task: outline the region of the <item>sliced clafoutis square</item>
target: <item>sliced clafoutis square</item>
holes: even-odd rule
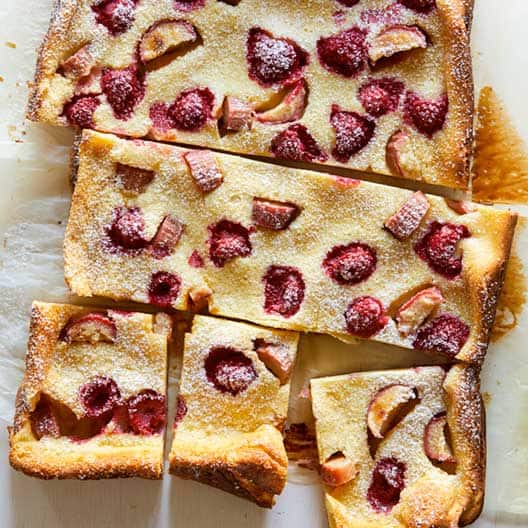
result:
[[[13,467],[29,475],[45,479],[62,478],[95,479],[122,477],[138,477],[157,479],[162,477],[164,436],[166,417],[166,375],[167,341],[172,329],[172,319],[165,314],[151,315],[113,310],[99,310],[76,306],[33,302],[25,376],[18,391],[14,424],[10,429],[10,462]]]
[[[348,341],[358,338],[371,339],[441,355],[449,359],[480,363],[484,357],[516,223],[515,213],[341,177],[271,165],[203,150],[193,150],[85,131],[79,148],[77,180],[65,241],[65,273],[70,288],[80,296],[103,296],[181,310],[209,308],[210,313],[281,328],[331,334]]]
[[[207,0],[65,0],[57,4],[51,25],[40,52],[34,88],[30,99],[29,117],[35,121],[88,128],[130,136],[212,147],[227,151],[347,167],[457,188],[468,188],[473,114],[473,87],[469,40],[472,0],[312,0],[301,6],[294,0],[246,0],[242,2]]]
[[[174,427],[174,438],[170,454],[170,472],[182,478],[195,480],[221,489],[252,501],[263,507],[272,507],[275,497],[284,489],[288,461],[281,432],[286,420],[291,376],[297,349],[298,333],[272,330],[256,326],[204,316],[195,316],[191,333],[186,334],[181,382]]]
[[[330,526],[344,528],[453,528],[470,524],[480,514],[484,493],[485,463],[485,436],[484,413],[476,370],[472,367],[457,365],[446,371],[439,367],[421,367],[412,369],[361,373],[311,380],[311,390],[321,471]]]

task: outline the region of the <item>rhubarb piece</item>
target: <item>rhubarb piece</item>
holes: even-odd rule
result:
[[[344,314],[347,332],[352,335],[364,338],[370,338],[384,328],[389,320],[382,303],[378,299],[367,295],[358,297],[349,304]]]
[[[170,215],[166,215],[160,224],[157,231],[150,244],[150,252],[154,258],[161,259],[173,253],[175,248],[183,234],[184,228],[183,224]]]
[[[190,307],[191,311],[195,312],[199,312],[204,309],[208,307],[209,301],[213,293],[209,287],[205,286],[195,287],[190,289],[188,294],[190,302]]]
[[[373,137],[375,130],[375,122],[370,118],[361,115],[355,112],[342,111],[338,105],[333,105],[330,118],[330,122],[335,131],[335,145],[332,154],[336,160],[342,163],[347,163],[351,156],[355,155],[367,145]]]
[[[204,366],[206,374],[208,380],[218,391],[236,396],[240,393],[243,392],[257,379],[258,375],[253,365],[252,360],[236,349],[228,347],[213,347],[205,360]]]
[[[436,0],[396,0],[401,4],[406,7],[419,13],[426,14],[430,13],[436,6]]]
[[[451,359],[455,357],[459,353],[469,337],[470,333],[470,329],[468,325],[457,317],[449,314],[442,314],[434,319],[428,324],[419,329],[413,342],[413,347],[423,351],[436,353],[444,355]]]
[[[127,401],[129,415],[130,425],[135,434],[142,435],[153,435],[162,433],[166,423],[166,413],[165,396],[151,389],[145,389],[136,395],[131,397]]]
[[[333,280],[339,284],[344,285],[352,285],[357,284],[369,278],[375,270],[377,262],[376,251],[366,244],[357,242],[350,243],[352,244],[336,246],[328,252],[322,264],[325,273]]]
[[[135,19],[135,10],[138,0],[99,0],[91,7],[95,14],[96,22],[105,26],[112,35],[116,36],[125,32],[131,27]]]
[[[201,8],[205,5],[205,0],[174,0],[174,8],[177,10],[186,12],[189,11]]]
[[[195,249],[191,254],[188,259],[188,262],[191,267],[199,269],[199,268],[203,268],[205,264],[203,259],[199,252]]]
[[[146,188],[153,180],[155,176],[155,172],[153,171],[130,166],[118,163],[116,165],[116,176],[121,187],[126,191],[136,194],[140,194],[144,192]]]
[[[316,160],[323,162],[329,158],[321,149],[313,137],[304,125],[298,124],[294,124],[289,127],[274,137],[271,143],[271,151],[275,157],[286,160],[311,162]]]
[[[263,123],[272,124],[276,124],[285,123],[298,120],[303,116],[307,101],[308,92],[305,80],[301,79],[291,87],[282,101],[275,107],[256,115],[257,120]]]
[[[370,62],[374,64],[381,59],[394,56],[396,54],[419,48],[427,48],[427,37],[419,27],[415,26],[395,25],[384,29],[375,37],[370,42],[368,52]]]
[[[386,150],[386,162],[388,167],[392,174],[404,178],[415,179],[419,179],[421,174],[420,164],[414,153],[412,141],[408,133],[401,130],[399,130],[392,134],[387,143]]]
[[[355,478],[358,472],[358,466],[341,452],[338,452],[328,458],[326,462],[321,467],[321,477],[324,484],[333,487],[343,486]]]
[[[259,198],[253,198],[252,220],[257,226],[272,230],[278,231],[286,229],[300,213],[299,208],[295,205],[290,203],[267,200]]]
[[[34,436],[39,440],[44,437],[58,438],[61,434],[59,423],[50,401],[45,395],[41,395],[39,400],[35,408],[30,415],[31,429]]]
[[[75,80],[89,75],[93,67],[96,65],[96,61],[90,51],[90,44],[87,44],[81,48],[67,59],[62,62],[60,66],[60,70],[64,76],[72,80]]]
[[[194,27],[189,23],[183,20],[165,20],[154,24],[146,31],[141,39],[139,46],[139,56],[142,62],[145,63],[154,60],[171,51],[183,45],[187,45],[197,41],[198,35]]]
[[[252,128],[252,124],[254,112],[252,107],[248,104],[233,96],[225,96],[223,104],[223,120],[222,124],[226,131],[237,132],[244,129],[249,130]]]
[[[386,514],[390,512],[400,499],[400,495],[405,486],[405,477],[406,465],[393,457],[380,459],[374,469],[371,483],[367,492],[367,500],[375,512]]]
[[[447,205],[451,209],[461,215],[469,214],[478,210],[477,205],[469,201],[464,200],[460,200],[462,201],[445,198],[444,199]]]
[[[413,126],[422,134],[430,138],[437,132],[443,128],[446,119],[448,108],[448,99],[446,94],[441,95],[435,100],[424,99],[418,94],[408,91],[406,97],[404,108],[404,116],[405,120],[408,124]]]
[[[115,323],[108,317],[100,313],[92,312],[81,317],[70,320],[62,330],[59,339],[69,344],[76,342],[87,343],[107,342],[112,343],[116,341],[117,332]]]
[[[164,308],[169,308],[178,296],[181,285],[181,280],[178,276],[168,272],[162,271],[157,271],[152,277],[148,289],[148,297],[150,303]]]
[[[227,220],[222,220],[208,227],[209,235],[209,255],[211,260],[216,267],[223,267],[228,261],[238,257],[246,257],[250,255],[252,251],[252,245],[250,239],[250,231],[241,224]]]
[[[458,245],[460,241],[471,236],[467,227],[463,225],[458,225],[447,223],[441,223],[434,221],[431,224],[427,233],[417,243],[414,248],[419,257],[426,262],[431,269],[449,279],[453,279],[460,275],[462,268],[462,256],[459,254]]]
[[[129,419],[129,415],[127,406],[123,404],[124,405],[119,405],[114,408],[111,420],[109,421],[101,432],[104,434],[121,434],[129,432],[130,428]]]
[[[136,255],[147,246],[148,242],[144,236],[144,221],[143,216],[139,208],[135,207],[134,208],[118,207],[113,211],[113,219],[111,225],[106,227],[106,232],[109,238],[111,245],[110,250],[117,250],[130,255]]]
[[[188,132],[195,132],[201,129],[212,116],[214,101],[214,94],[207,88],[193,88],[180,93],[173,104],[167,110],[167,116],[171,127]]]
[[[441,463],[455,463],[456,461],[451,448],[447,440],[447,430],[448,426],[446,413],[443,412],[436,415],[430,420],[425,429],[424,436],[424,450],[427,456],[433,461]]]
[[[323,67],[331,72],[336,73],[348,78],[355,76],[365,68],[367,56],[366,40],[366,32],[358,27],[353,27],[337,34],[326,37],[321,37],[317,43],[317,48],[319,60]]]
[[[217,163],[215,155],[211,151],[205,150],[193,150],[184,154],[184,158],[190,170],[191,175],[199,189],[204,193],[210,192],[220,186],[223,181],[223,176]]]
[[[254,347],[258,357],[272,373],[274,375],[278,378],[281,385],[288,383],[293,367],[293,361],[287,348],[280,344],[268,342],[262,339],[257,339],[254,343]]]
[[[75,98],[64,106],[63,113],[62,115],[65,116],[69,124],[83,128],[93,128],[94,126],[93,115],[100,103],[98,97],[92,96],[82,96]]]
[[[249,32],[247,42],[247,59],[249,67],[249,77],[264,87],[287,83],[291,84],[301,77],[304,69],[308,63],[309,57],[308,53],[292,40],[283,38],[275,38],[270,32],[260,28],[254,27]]]
[[[407,201],[390,217],[386,220],[384,225],[386,229],[390,231],[393,236],[399,240],[404,240],[408,238],[417,230],[430,208],[430,204],[427,198],[421,191],[417,191],[409,197]]]
[[[366,111],[373,117],[380,117],[390,112],[395,111],[398,107],[404,90],[404,86],[403,82],[388,77],[378,79],[371,79],[361,86],[359,90],[359,98]]]
[[[79,399],[87,417],[96,418],[112,411],[121,401],[121,395],[118,387],[115,381],[105,376],[99,376],[94,378],[89,382],[85,383],[79,390]]]
[[[393,427],[407,405],[418,396],[415,388],[407,385],[399,384],[394,384],[385,387],[377,392],[372,399],[369,405],[367,415],[367,423],[370,431],[374,437],[380,439],[384,437],[389,430]]]
[[[101,87],[103,92],[106,96],[108,102],[112,108],[115,117],[120,120],[125,120],[131,117],[135,108],[145,96],[145,86],[144,77],[136,65],[132,65],[127,68],[119,70],[109,69],[103,70],[101,80]]]
[[[407,336],[415,332],[436,309],[443,303],[444,299],[440,289],[436,287],[431,287],[420,291],[413,296],[399,308],[395,317],[398,329],[402,336]]]
[[[288,318],[296,314],[299,310],[304,299],[305,289],[305,284],[301,272],[294,267],[286,266],[270,265],[262,279],[264,286],[264,311],[269,314],[276,314]]]
[[[187,414],[188,410],[184,397],[180,394],[177,398],[176,410],[173,427],[176,428],[179,423],[184,419]]]

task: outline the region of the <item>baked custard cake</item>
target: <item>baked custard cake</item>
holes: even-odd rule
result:
[[[39,54],[35,84],[29,107],[29,117],[35,121],[97,129],[122,135],[212,147],[228,151],[346,167],[464,189],[468,187],[468,165],[472,136],[473,89],[469,39],[472,0],[312,0],[301,3],[291,0],[61,0],[56,6],[49,31]]]
[[[170,317],[165,314],[150,315],[137,313],[33,302],[25,377],[18,391],[14,426],[9,429],[11,466],[29,475],[45,479],[60,478],[96,479],[120,477],[140,477],[159,480],[162,475],[166,404],[165,399],[167,342],[172,326]]]
[[[480,363],[484,356],[516,222],[515,214],[486,207],[340,177],[276,166],[202,150],[191,150],[86,131],[79,146],[77,180],[65,241],[65,274],[70,288],[80,296],[98,295],[184,310],[208,307],[212,314],[247,320],[273,327],[332,334],[344,339],[367,338],[444,355],[452,359]]]
[[[280,494],[285,486],[288,461],[281,433],[287,415],[290,380],[297,348],[298,333],[272,330],[251,325],[203,316],[195,316],[191,333],[186,334],[180,390],[174,428],[174,438],[170,454],[170,472],[175,475],[208,484],[252,501],[263,507],[272,507],[275,495]]]
[[[335,528],[426,528],[464,526],[474,521],[482,509],[485,474],[485,436],[484,413],[476,371],[471,367],[455,365],[446,373],[441,367],[423,367],[411,369],[362,373],[312,380],[311,387],[322,479],[325,485],[325,498],[330,527]]]

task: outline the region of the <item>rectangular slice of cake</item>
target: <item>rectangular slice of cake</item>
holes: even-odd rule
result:
[[[149,137],[163,141],[194,144],[234,152],[346,167],[462,189],[468,188],[468,165],[472,137],[473,89],[469,37],[472,0],[312,0],[301,5],[295,0],[241,1],[185,0],[65,0],[57,3],[51,25],[39,55],[35,84],[29,107],[29,118],[46,123],[78,126],[135,137]]]
[[[10,464],[16,469],[29,475],[45,479],[60,478],[96,479],[120,477],[140,477],[158,480],[162,477],[164,437],[166,414],[166,376],[167,342],[172,326],[170,317],[165,314],[153,315],[38,302],[33,302],[25,376],[18,391],[14,424],[10,431]]]
[[[445,355],[450,358],[479,363],[485,354],[516,221],[516,214],[479,205],[448,201],[439,197],[340,177],[276,166],[202,150],[188,151],[180,148],[86,131],[79,147],[77,180],[65,242],[65,273],[70,288],[80,296],[98,295],[183,310],[207,307],[213,314],[242,319],[273,327],[331,334],[348,341],[356,336]]]
[[[271,330],[251,325],[203,316],[195,316],[191,333],[186,334],[179,398],[174,427],[174,438],[170,454],[170,472],[175,475],[208,484],[252,501],[263,507],[272,507],[275,495],[280,494],[285,486],[288,461],[281,433],[287,415],[291,373],[295,359],[299,334],[292,332]]]
[[[311,380],[311,387],[322,479],[325,486],[325,499],[330,526],[344,528],[411,528],[458,527],[472,523],[481,512],[485,486],[485,436],[484,413],[476,371],[471,367],[455,365],[446,373],[441,367],[421,367],[412,369],[361,373]]]

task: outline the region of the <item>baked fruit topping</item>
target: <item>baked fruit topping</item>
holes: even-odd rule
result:
[[[131,27],[135,19],[135,11],[138,0],[99,0],[91,7],[95,14],[96,22],[105,26],[112,35],[116,36],[125,32]]]
[[[365,295],[356,298],[349,304],[344,314],[347,332],[352,335],[363,338],[370,338],[385,327],[389,319],[381,302],[377,299],[371,296]]]
[[[268,342],[262,339],[256,339],[254,343],[254,348],[258,357],[265,365],[279,380],[281,385],[288,383],[293,367],[293,360],[291,357],[287,348],[280,344]]]
[[[201,8],[205,5],[205,0],[174,0],[174,9],[181,11],[189,11]]]
[[[45,395],[42,394],[35,408],[30,415],[31,427],[33,435],[39,440],[44,437],[58,438],[61,434],[59,422],[48,399]]]
[[[437,310],[444,300],[443,296],[439,288],[435,287],[430,287],[420,291],[413,296],[398,309],[395,319],[399,332],[404,336],[414,333],[425,321],[433,312]]]
[[[264,311],[269,314],[276,314],[288,318],[296,314],[299,310],[304,299],[305,289],[305,283],[301,273],[298,269],[288,266],[283,266],[274,265],[269,266],[263,278],[264,288]]]
[[[448,427],[446,412],[442,412],[433,417],[425,428],[424,437],[424,450],[427,456],[433,461],[441,463],[455,463],[456,461],[447,439]]]
[[[413,342],[414,348],[428,352],[439,353],[445,355],[450,358],[454,358],[460,351],[469,337],[470,333],[470,329],[468,325],[457,317],[449,314],[442,314],[435,318],[428,324],[419,329]]]
[[[262,123],[277,124],[286,123],[300,119],[304,113],[307,102],[308,92],[307,86],[305,80],[301,79],[289,88],[282,101],[276,106],[266,111],[256,114],[256,119]]]
[[[414,152],[411,138],[406,131],[398,130],[392,134],[387,143],[386,148],[386,162],[391,174],[404,178],[415,179],[419,179],[421,174],[420,163],[417,159]]]
[[[146,247],[148,242],[144,237],[144,228],[145,226],[143,216],[139,208],[135,207],[131,208],[119,207],[114,210],[112,224],[105,229],[112,245],[110,249],[117,250],[130,255],[134,255]]]
[[[379,79],[371,79],[361,86],[359,90],[359,98],[365,110],[373,117],[380,117],[390,112],[394,111],[398,108],[404,89],[404,83],[393,78],[386,77]]]
[[[249,30],[247,45],[247,59],[249,67],[249,77],[264,87],[294,82],[302,76],[303,71],[309,60],[309,54],[292,40],[283,38],[276,38],[268,31],[256,27]]]
[[[82,386],[79,391],[79,400],[87,416],[91,418],[99,417],[112,411],[121,401],[121,395],[118,387],[115,381],[105,376],[97,376]]]
[[[181,279],[177,276],[171,273],[164,271],[159,271],[154,273],[149,284],[148,293],[149,303],[166,308],[170,307],[173,301],[175,301],[179,293],[181,285]]]
[[[342,163],[347,163],[352,156],[356,154],[361,150],[369,143],[373,136],[375,131],[375,124],[373,120],[357,113],[341,110],[338,105],[333,105],[330,118],[330,122],[335,131],[335,146],[332,152],[335,159]]]
[[[367,415],[367,422],[369,430],[375,438],[381,439],[390,430],[401,415],[402,411],[410,402],[418,397],[416,389],[410,386],[402,384],[393,384],[379,390],[372,399],[369,405]]]
[[[378,513],[389,513],[392,509],[399,501],[401,493],[405,486],[405,475],[406,467],[404,463],[399,461],[393,457],[380,459],[374,469],[371,483],[367,492],[367,499],[372,508]]]
[[[417,191],[390,217],[386,221],[384,225],[386,229],[390,231],[393,236],[399,240],[404,240],[408,238],[417,230],[430,208],[430,204],[427,198],[421,191]]]
[[[90,44],[86,44],[67,59],[62,62],[60,66],[60,71],[63,75],[72,80],[75,80],[89,75],[92,69],[96,65],[96,61],[90,51]]]
[[[188,260],[189,265],[195,268],[200,269],[198,268],[203,268],[205,264],[203,258],[197,250],[194,250],[189,257]]]
[[[64,106],[63,113],[69,123],[69,124],[83,128],[91,128],[94,126],[93,115],[95,111],[100,104],[100,100],[95,96],[87,96],[76,97]]]
[[[295,205],[290,203],[267,200],[260,198],[253,198],[252,219],[257,226],[264,228],[277,231],[283,230],[287,228],[299,214],[299,208]]]
[[[344,485],[354,479],[358,471],[358,466],[341,452],[338,452],[328,458],[326,462],[321,465],[321,477],[324,484],[332,487],[336,487]]]
[[[214,94],[207,88],[191,88],[180,93],[173,104],[167,108],[163,103],[156,103],[151,109],[151,118],[155,128],[165,129],[168,128],[175,128],[182,131],[191,132],[195,132],[203,128],[212,115],[214,103]]]
[[[174,427],[178,427],[176,426],[184,419],[188,411],[185,399],[181,394],[177,396],[177,400],[176,411],[174,421]]]
[[[446,119],[448,108],[448,99],[446,94],[441,95],[435,100],[424,99],[419,95],[410,91],[407,93],[404,105],[404,114],[405,120],[408,124],[413,126],[421,133],[430,138],[437,132],[443,128]]]
[[[461,215],[472,213],[477,211],[477,206],[469,201],[461,200],[461,201],[445,198],[445,201],[449,208]]]
[[[115,323],[108,317],[100,313],[93,312],[69,321],[61,331],[59,339],[67,343],[81,342],[86,343],[95,343],[103,341],[111,343],[115,342],[117,332]]]
[[[108,102],[112,108],[115,117],[120,120],[125,120],[131,117],[135,108],[145,96],[145,86],[144,77],[136,65],[132,65],[127,68],[119,70],[109,69],[103,70],[101,80],[101,88],[106,97]]]
[[[238,257],[246,257],[252,253],[252,245],[250,239],[250,231],[239,223],[224,219],[208,227],[209,233],[209,257],[216,267],[223,267],[228,261]]]
[[[160,224],[157,231],[150,244],[150,250],[152,255],[156,258],[161,259],[171,254],[172,254],[182,235],[184,230],[183,224],[170,215],[167,215]]]
[[[208,307],[209,301],[213,293],[209,287],[205,286],[198,286],[190,289],[188,294],[189,296],[189,309],[196,313]]]
[[[144,192],[149,184],[153,181],[155,175],[155,171],[147,170],[118,163],[116,165],[116,175],[118,182],[123,189],[124,190],[134,194],[140,194]]]
[[[184,158],[190,170],[191,175],[199,189],[204,193],[210,192],[220,186],[223,180],[223,176],[217,163],[216,158],[213,153],[207,150],[193,150],[184,154]]]
[[[205,360],[204,367],[208,381],[218,390],[224,393],[228,393],[235,396],[244,391],[257,379],[258,375],[254,367],[252,360],[236,349],[228,347],[213,347]]]
[[[419,27],[415,26],[395,25],[384,29],[375,37],[370,41],[368,52],[370,62],[374,64],[381,59],[391,57],[399,53],[406,52],[414,49],[427,47],[427,37]]]
[[[135,434],[142,435],[150,435],[159,434],[163,431],[166,421],[166,415],[165,396],[158,393],[151,389],[146,389],[127,400],[130,425]]]
[[[271,143],[271,151],[275,157],[286,160],[311,162],[316,160],[319,161],[325,161],[329,158],[321,149],[313,137],[304,125],[298,124],[294,124],[289,127],[274,137]]]
[[[348,77],[354,77],[364,69],[366,65],[367,54],[366,39],[366,32],[356,26],[338,33],[327,37],[321,37],[317,43],[317,49],[320,63],[329,71]]]
[[[250,105],[235,97],[231,96],[225,96],[223,104],[223,114],[222,123],[223,127],[226,131],[237,132],[244,129],[249,130],[252,128],[252,123],[254,114],[254,110]]]
[[[404,6],[417,12],[427,14],[431,12],[436,6],[436,0],[398,0],[398,2]]]
[[[333,280],[339,284],[344,285],[352,285],[357,284],[369,278],[375,270],[377,262],[376,251],[366,244],[358,242],[354,242],[347,245],[342,245],[332,248],[327,254],[322,264],[325,273]]]

